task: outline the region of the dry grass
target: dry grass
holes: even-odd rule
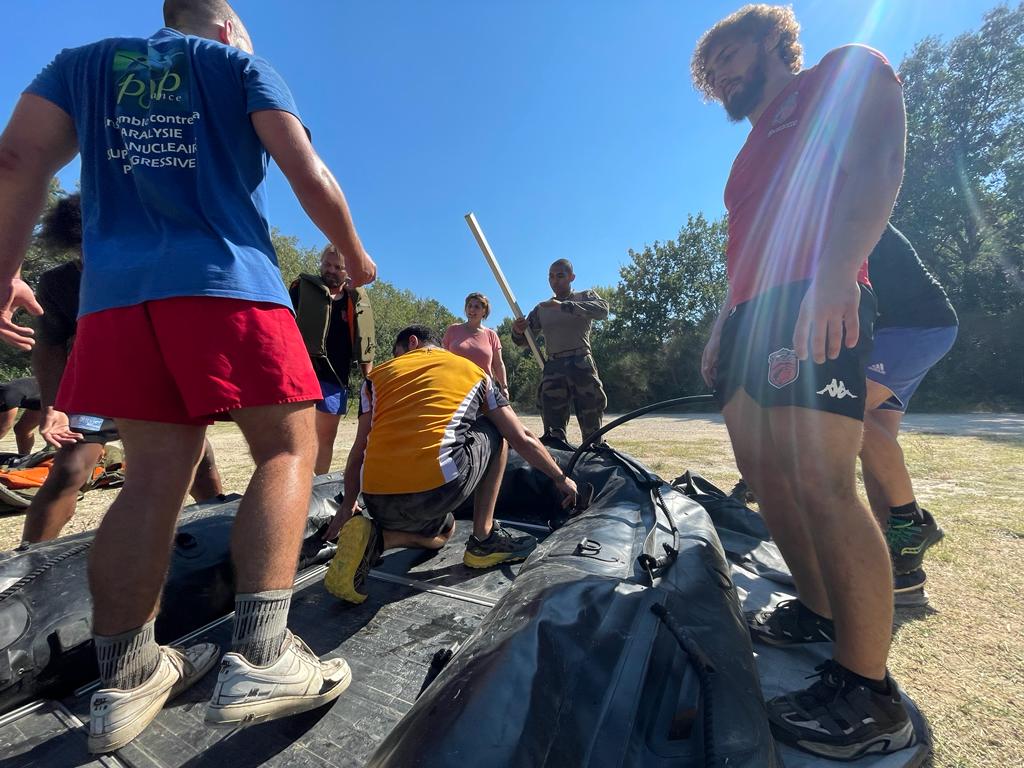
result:
[[[930,608],[899,610],[890,663],[893,672],[931,720],[937,745],[934,765],[943,768],[1024,766],[1024,571],[1019,566],[1024,556],[1024,430],[1007,435],[982,437],[911,433],[902,439],[920,500],[937,515],[947,534],[944,544],[928,556]],[[611,438],[615,445],[641,459],[668,480],[692,467],[726,490],[738,479],[725,431],[716,418],[644,418],[618,429]],[[210,432],[227,491],[243,491],[253,466],[239,434],[232,425],[217,425]],[[75,531],[95,526],[117,491],[100,491],[87,494],[72,525]],[[20,537],[21,516],[0,518],[0,549],[15,546]],[[334,467],[340,469],[354,432],[354,420],[343,421]],[[525,418],[531,428],[540,427],[537,417]],[[0,450],[9,450],[10,437],[0,442]]]

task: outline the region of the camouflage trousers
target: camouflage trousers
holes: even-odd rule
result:
[[[538,390],[538,406],[541,411],[545,434],[565,440],[571,402],[574,407],[578,422],[583,436],[587,436],[601,427],[603,414],[607,404],[607,398],[598,374],[593,357],[590,354],[548,359],[544,366],[542,378]]]

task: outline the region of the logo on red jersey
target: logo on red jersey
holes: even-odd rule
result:
[[[793,349],[782,348],[768,355],[768,380],[771,385],[778,389],[784,388],[796,380],[799,375],[799,360]]]
[[[776,126],[780,125],[790,118],[796,109],[798,102],[799,91],[795,91],[787,97],[777,110],[773,118],[771,125]]]

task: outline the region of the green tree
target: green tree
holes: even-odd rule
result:
[[[319,268],[320,250],[315,248],[305,248],[300,245],[297,237],[282,234],[275,226],[271,232],[271,237],[277,256],[278,263],[285,285],[289,285],[302,273],[319,274]]]
[[[506,316],[495,329],[502,344],[502,355],[506,368],[511,402],[517,411],[531,412],[536,410],[536,397],[541,375],[541,368],[528,347],[518,347],[512,339],[511,332],[512,319]]]
[[[434,330],[440,338],[447,326],[459,320],[447,308],[435,299],[419,297],[408,290],[398,288],[387,281],[377,280],[367,288],[374,314],[378,351],[375,359],[379,363],[391,358],[392,345],[399,330],[411,324],[423,324]]]
[[[49,247],[39,238],[38,225],[26,252],[21,272],[22,278],[35,288],[42,273],[62,263],[75,255],[58,251]],[[31,375],[30,354],[15,349],[5,344],[0,344],[0,381],[8,381],[14,378]],[[55,177],[50,184],[44,210],[40,218],[40,223],[59,198],[67,194]],[[15,314],[15,321],[21,324],[32,324],[31,317],[22,309]]]
[[[629,250],[631,262],[620,270],[621,279],[617,291],[617,311],[614,326],[625,341],[635,344],[649,345],[666,342],[684,328],[702,324],[709,314],[717,313],[727,290],[724,256],[727,234],[725,218],[710,221],[701,213],[687,216],[687,221],[674,241],[656,242],[639,252]]]
[[[1013,10],[1003,4],[986,13],[979,31],[964,33],[946,44],[933,36],[920,41],[900,66],[908,113],[907,159],[904,183],[894,217],[896,223],[916,245],[961,309],[999,311],[1020,303],[1024,252],[1024,3]]]
[[[629,251],[630,262],[620,270],[620,280],[615,290],[605,288],[611,311],[609,318],[596,326],[594,336],[594,351],[609,400],[609,409],[615,411],[628,410],[654,401],[703,391],[704,387],[699,374],[699,359],[711,325],[723,301],[727,288],[725,269],[726,224],[724,219],[709,221],[703,214],[691,215],[675,240],[646,246],[642,251]]]
[[[916,405],[998,404],[1019,405],[1024,402],[1024,346],[1019,331],[1005,325],[1011,317],[1018,320],[1024,307],[1024,6],[999,5],[985,14],[980,29],[962,34],[946,44],[932,36],[921,41],[900,65],[909,120],[905,178],[893,222],[907,235],[929,267],[945,286],[961,317],[960,339],[952,351],[925,380]]]

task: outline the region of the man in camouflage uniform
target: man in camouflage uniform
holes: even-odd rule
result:
[[[574,407],[583,438],[600,429],[607,400],[591,351],[590,336],[593,321],[606,318],[609,310],[608,303],[592,290],[573,292],[571,284],[575,278],[572,265],[567,259],[559,259],[549,267],[549,284],[555,296],[535,306],[527,317],[518,319],[513,323],[512,337],[517,346],[527,345],[525,334],[527,326],[536,334],[543,333],[547,357],[538,393],[538,405],[542,413],[545,438],[565,441],[571,401]]]

